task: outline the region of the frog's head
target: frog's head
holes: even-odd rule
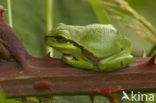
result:
[[[66,25],[62,23],[60,23],[56,25],[51,32],[50,31],[46,37],[45,36],[45,41],[47,45],[56,49],[60,51],[61,53],[66,54],[72,54],[81,52],[81,50],[73,44],[70,40],[70,32],[66,29]]]

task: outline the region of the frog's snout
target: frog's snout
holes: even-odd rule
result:
[[[44,41],[45,39],[45,42],[49,40],[50,37],[51,39],[51,36],[45,36]]]

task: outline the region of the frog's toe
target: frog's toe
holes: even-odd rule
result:
[[[68,56],[64,56],[63,59],[63,61],[70,61],[74,59],[73,57]]]
[[[63,62],[74,67],[84,69],[93,69],[94,67],[94,66],[91,62],[87,61],[81,60],[76,59],[73,57],[64,56],[63,58]]]

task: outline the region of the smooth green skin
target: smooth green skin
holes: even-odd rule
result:
[[[46,38],[46,44],[58,50],[63,53],[63,59],[64,63],[66,63],[75,67],[85,69],[90,69],[96,71],[111,71],[119,69],[125,67],[129,64],[133,62],[134,58],[131,54],[131,45],[129,41],[122,35],[110,24],[93,24],[85,26],[76,26],[66,25],[62,23],[60,23],[54,27],[52,32],[50,32]]]

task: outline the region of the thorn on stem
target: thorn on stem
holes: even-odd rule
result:
[[[145,49],[143,47],[142,52],[142,56],[143,58],[147,57],[147,55]]]
[[[51,53],[50,52],[45,56],[43,57],[46,59],[52,59],[51,55],[50,57]]]
[[[156,53],[148,62],[149,64],[153,64],[156,65]]]
[[[118,100],[112,96],[112,93],[123,90],[124,89],[116,88],[103,88],[99,89],[93,91],[96,93],[98,93],[105,96],[109,99],[111,103],[118,103]]]
[[[156,66],[156,53],[154,56],[149,59],[151,60],[149,60],[143,64],[137,65],[140,66],[144,67],[149,66]]]

